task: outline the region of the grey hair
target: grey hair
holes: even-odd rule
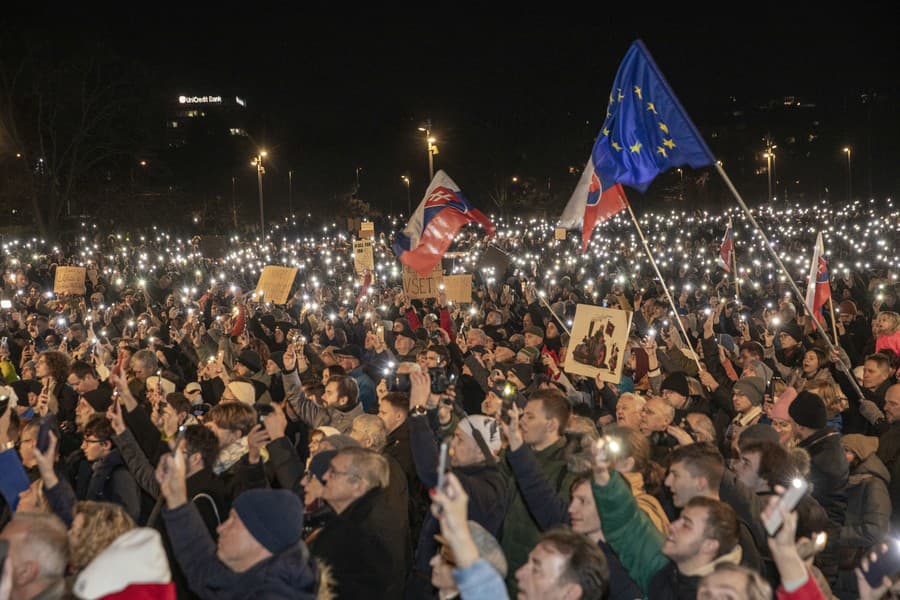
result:
[[[385,424],[378,415],[366,414],[361,414],[354,419],[353,423],[363,429],[370,438],[371,442],[371,449],[380,452],[387,446],[387,433]]]
[[[61,519],[54,514],[36,513],[15,513],[12,522],[21,524],[27,528],[27,539],[17,546],[15,551],[20,560],[31,561],[37,565],[40,579],[50,579],[63,577],[69,562],[69,554],[67,528]]]

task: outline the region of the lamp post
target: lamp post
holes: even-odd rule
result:
[[[410,183],[410,178],[404,174],[401,178],[405,184],[407,188],[408,212],[408,216],[411,216],[411,206]]]
[[[680,178],[679,191],[679,200],[683,202],[684,200],[684,190],[683,169],[681,168],[676,168]]]
[[[848,203],[852,202],[852,177],[851,154],[851,147],[846,147],[842,149],[847,154],[848,176]]]
[[[251,165],[257,167],[259,205],[260,213],[260,231],[261,237],[264,237],[265,228],[264,221],[264,207],[263,184],[263,175],[265,171],[263,164],[263,159],[267,156],[267,152],[264,150],[260,150],[258,155],[251,160]]]
[[[236,200],[236,177],[232,176],[231,180],[232,186],[232,202],[233,224],[235,231],[237,228],[237,223]]]
[[[434,178],[433,163],[433,157],[437,152],[437,146],[435,145],[436,139],[431,136],[431,122],[429,118],[426,122],[425,127],[419,127],[418,130],[425,133],[427,147],[429,170],[429,182]]]
[[[288,174],[289,176],[289,213],[293,218],[292,197],[292,170],[289,170]]]

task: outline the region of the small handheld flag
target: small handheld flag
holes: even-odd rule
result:
[[[812,314],[819,323],[824,323],[824,318],[822,310],[824,305],[831,297],[831,292],[827,264],[824,257],[824,247],[822,233],[819,231],[814,249],[805,301],[807,307],[811,307]]]
[[[720,248],[719,266],[727,272],[731,273],[731,260],[734,249],[734,239],[732,223],[730,219],[729,219],[723,239]]]

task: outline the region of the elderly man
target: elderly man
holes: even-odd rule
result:
[[[628,427],[634,429],[640,429],[643,409],[646,403],[646,399],[629,392],[621,394],[616,404],[616,423],[621,426]]]
[[[339,451],[333,458],[323,477],[322,497],[337,514],[311,542],[310,551],[330,566],[336,583],[335,595],[340,598],[372,598],[374,590],[379,590],[382,598],[402,598],[405,566],[403,562],[404,553],[397,533],[389,531],[391,520],[388,515],[389,507],[383,501],[384,491],[389,481],[389,468],[387,460],[375,451],[361,448],[350,447]]]
[[[69,559],[67,531],[63,522],[55,515],[36,513],[17,513],[0,533],[0,541],[8,542],[9,546],[5,569],[12,579],[12,592],[9,597],[13,600],[40,598],[54,599],[67,597],[64,577]]]
[[[183,452],[178,451],[173,455],[165,455],[157,470],[157,476],[166,504],[163,516],[175,556],[185,575],[192,591],[201,598],[242,598],[257,596],[314,599],[318,591],[321,576],[318,565],[311,558],[302,540],[304,508],[298,496],[287,490],[252,489],[235,498],[227,520],[219,528],[218,542],[214,543],[194,502],[188,502],[186,487],[186,459]]]

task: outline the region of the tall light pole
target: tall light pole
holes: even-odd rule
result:
[[[404,174],[401,178],[405,184],[407,188],[408,212],[408,216],[411,216],[412,211],[411,210],[411,205],[410,182],[410,178]]]
[[[292,197],[292,170],[289,170],[288,174],[289,176],[289,213],[293,218]]]
[[[237,228],[237,223],[236,200],[236,177],[232,176],[231,180],[232,184],[232,202],[233,224],[235,231]]]
[[[265,233],[264,216],[263,178],[265,171],[263,164],[263,159],[267,156],[267,152],[264,150],[260,150],[257,156],[251,161],[251,165],[257,167],[259,204],[260,214],[260,232],[262,238]]]
[[[433,161],[433,156],[438,153],[438,149],[434,142],[438,141],[431,135],[431,122],[429,118],[426,122],[425,127],[419,127],[418,130],[425,133],[427,147],[429,170],[429,182],[434,178]]]
[[[773,194],[773,174],[775,159],[774,149],[778,146],[771,143],[771,138],[765,138],[766,145],[766,149],[762,156],[767,160],[768,193],[768,202],[771,203],[774,201]]]
[[[851,154],[851,147],[846,147],[842,149],[847,154],[848,176],[848,203],[852,202],[852,177]]]

